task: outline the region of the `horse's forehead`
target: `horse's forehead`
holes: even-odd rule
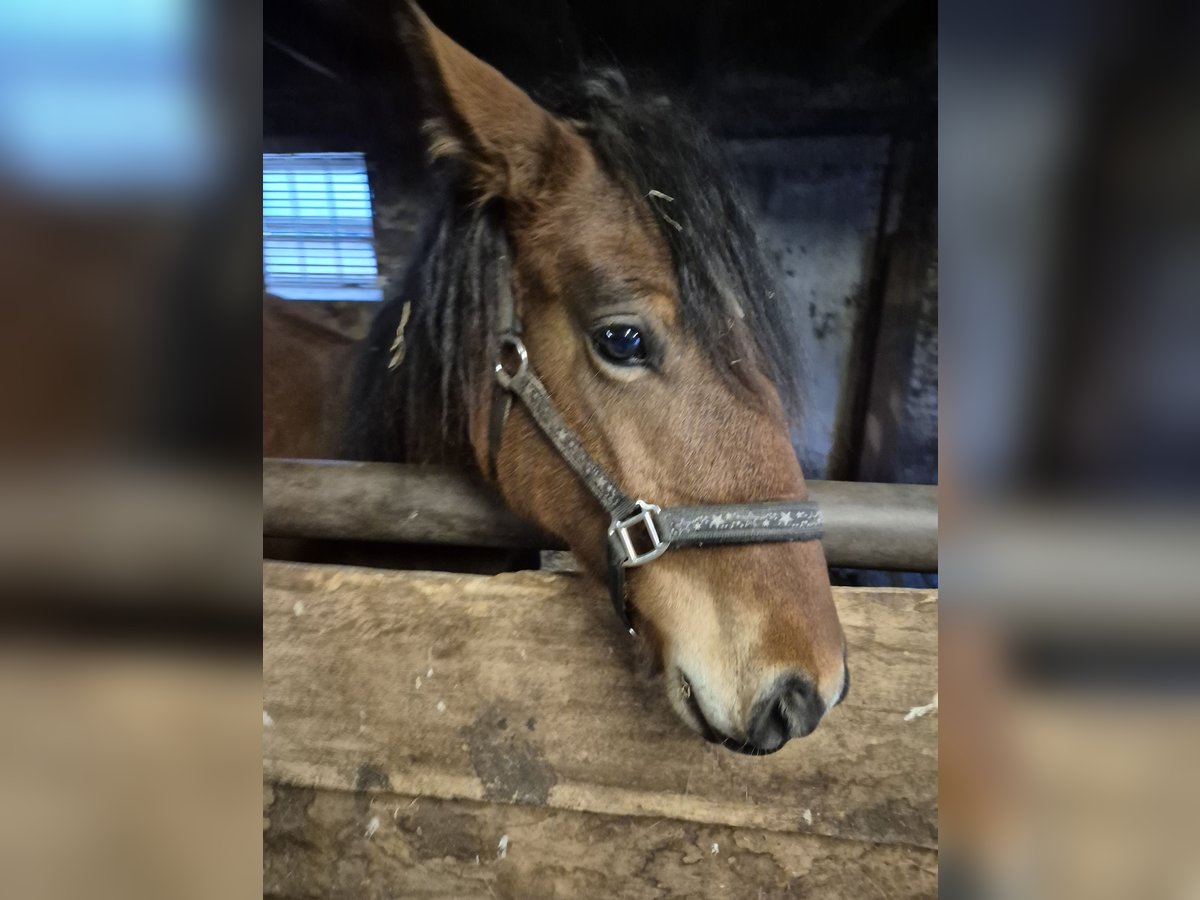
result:
[[[649,217],[649,211],[638,198],[597,171],[582,174],[560,198],[543,210],[537,241],[547,260],[573,268],[612,273],[614,277],[630,279],[657,286],[658,292],[672,294],[674,281],[669,249]]]

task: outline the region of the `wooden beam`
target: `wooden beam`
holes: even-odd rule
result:
[[[367,794],[269,784],[264,791],[263,893],[266,898],[363,896],[368,883],[376,896],[478,898],[623,897],[840,897],[873,900],[937,896],[937,851],[893,845],[880,845],[663,818],[605,815],[552,808],[434,799],[380,791]]]
[[[902,142],[898,175],[890,205],[895,207],[897,221],[891,233],[881,233],[877,267],[878,320],[861,400],[859,455],[854,471],[857,478],[886,481],[921,481],[937,475],[938,313],[937,252],[937,150],[935,138],[927,136],[922,140]]]
[[[432,466],[263,459],[264,532],[267,536],[348,539],[562,550],[563,543],[512,514],[492,488],[459,470]],[[813,481],[808,484],[812,497],[821,504],[826,523],[825,552],[829,565],[920,571],[937,571],[938,520],[936,487]]]
[[[846,634],[854,683],[848,698],[809,736],[766,758],[750,758],[708,745],[685,728],[670,711],[661,685],[638,673],[639,646],[615,626],[606,596],[582,579],[531,571],[488,577],[264,563],[264,772],[268,782],[307,789],[357,791],[364,800],[383,794],[502,804],[609,816],[681,822],[930,850],[937,847],[937,712],[928,706],[937,693],[937,607],[935,591],[835,588],[835,595]]]
[[[267,536],[458,544],[467,546],[512,547],[563,549],[563,544],[510,512],[496,493],[480,480],[458,470],[431,466],[407,466],[373,463],[263,459],[263,532]]]

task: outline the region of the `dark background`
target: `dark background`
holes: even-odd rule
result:
[[[817,478],[924,483],[937,482],[936,5],[925,0],[869,0],[840,4],[737,4],[730,2],[431,2],[422,7],[443,31],[527,89],[575,75],[583,65],[619,65],[636,88],[665,92],[687,103],[718,136],[735,162],[796,315],[806,368],[805,412],[795,440],[806,475]],[[374,196],[377,255],[385,284],[397,283],[412,252],[432,188],[420,136],[420,110],[394,25],[396,2],[346,4],[268,0],[264,7],[263,108],[264,152],[365,152]],[[304,304],[306,311],[357,336],[376,307],[368,304]]]

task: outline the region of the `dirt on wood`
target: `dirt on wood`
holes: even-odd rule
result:
[[[271,799],[265,836],[266,888],[274,896],[929,896],[936,892],[937,804],[937,711],[910,716],[937,695],[937,604],[935,591],[835,589],[854,674],[854,690],[814,734],[767,758],[743,757],[704,743],[676,720],[659,685],[638,674],[636,647],[613,623],[606,597],[578,577],[531,572],[488,577],[267,563],[264,570],[264,771]]]

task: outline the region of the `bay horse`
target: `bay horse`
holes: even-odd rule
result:
[[[786,302],[777,292],[746,212],[709,137],[690,117],[660,100],[637,98],[615,71],[600,71],[540,103],[438,30],[420,10],[410,6],[400,18],[418,83],[431,114],[425,129],[431,156],[445,171],[448,189],[399,292],[380,309],[359,361],[344,454],[348,459],[471,464],[487,475],[514,511],[563,539],[594,578],[605,577],[607,514],[521,403],[497,421],[495,371],[505,300],[521,326],[521,343],[560,417],[596,466],[634,495],[673,505],[806,500],[806,485],[788,433],[799,365],[789,349]],[[632,626],[655,660],[672,707],[684,722],[707,739],[744,753],[764,755],[809,732],[849,689],[844,642],[820,542],[812,541],[680,549],[628,572],[627,595]]]
[[[325,459],[335,455],[340,442],[341,410],[345,407],[348,377],[358,350],[356,342],[344,334],[306,319],[293,312],[287,301],[268,293],[263,294],[263,456],[271,457]]]

